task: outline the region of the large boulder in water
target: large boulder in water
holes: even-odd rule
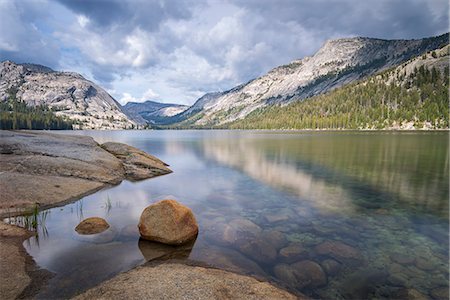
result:
[[[141,238],[166,244],[173,245],[180,245],[192,240],[198,235],[198,224],[191,210],[187,207],[179,203],[175,200],[163,200],[149,206],[142,212],[138,226]]]
[[[77,225],[75,229],[76,232],[83,235],[87,235],[100,233],[106,230],[110,227],[108,223],[103,219],[99,217],[91,217],[84,220]]]

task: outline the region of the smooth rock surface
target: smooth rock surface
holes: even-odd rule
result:
[[[88,291],[76,297],[75,299],[209,299],[298,299],[297,297],[266,282],[261,282],[251,277],[236,274],[221,270],[208,268],[191,266],[175,263],[165,263],[153,267],[149,266],[139,267],[128,272],[123,273]]]
[[[108,142],[101,145],[102,148],[111,153],[121,160],[124,167],[127,178],[131,180],[140,180],[166,174],[173,172],[167,167],[168,165],[157,158],[138,149],[122,143]]]
[[[93,192],[109,184],[117,184],[127,177],[125,166],[119,158],[102,148],[90,137],[31,131],[0,131],[0,189],[2,193],[0,200],[0,214],[14,213],[18,210],[33,207],[37,202],[40,207],[49,206],[74,200]],[[135,168],[135,173],[139,173],[138,179],[151,178],[161,173],[161,161],[156,159],[155,167],[149,164],[143,164],[141,160],[128,160],[126,169]],[[146,157],[143,152],[127,145],[127,151]],[[133,174],[129,178],[137,179]],[[123,148],[122,143],[117,148]],[[109,147],[114,148],[114,143]]]
[[[120,104],[102,88],[79,74],[71,72],[58,72],[44,66],[31,64],[19,64],[9,61],[4,61],[0,63],[0,101],[5,101],[10,95],[9,91],[12,89],[17,91],[15,97],[29,105],[46,105],[56,110],[56,114],[73,120],[77,120],[79,124],[73,125],[77,128],[84,129],[126,129],[135,127],[137,123],[125,113]]]
[[[22,293],[22,292],[31,281],[25,269],[25,258],[20,252],[19,246],[15,242],[14,238],[19,238],[26,239],[31,235],[27,231],[21,228],[0,222],[0,294],[2,299],[14,299]]]
[[[85,235],[96,234],[100,233],[108,229],[110,226],[103,218],[97,217],[92,217],[85,219],[78,224],[75,229],[77,233]]]
[[[174,200],[169,199],[160,201],[145,208],[141,215],[138,227],[140,232],[141,238],[151,241],[172,245],[180,245],[192,240],[198,235],[198,224],[191,210],[187,207]]]

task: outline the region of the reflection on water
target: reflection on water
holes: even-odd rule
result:
[[[138,183],[126,182],[63,207],[49,210],[45,222],[48,235],[27,240],[24,245],[39,265],[56,273],[49,286],[39,294],[40,298],[70,296],[148,260],[175,258],[196,260],[229,270],[258,276],[278,283],[294,291],[324,299],[387,298],[406,298],[413,294],[438,299],[448,296],[448,133],[284,133],[217,131],[142,131],[104,132],[74,132],[91,135],[99,142],[114,140],[130,144],[155,155],[171,165],[175,173]],[[173,198],[192,208],[200,225],[200,231],[196,241],[180,249],[140,240],[137,225],[140,214],[147,205],[165,198]],[[104,217],[111,226],[106,232],[88,237],[76,234],[74,228],[82,219],[93,216]]]

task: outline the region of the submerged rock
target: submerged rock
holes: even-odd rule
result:
[[[300,286],[300,288],[309,287],[318,287],[323,286],[327,284],[327,277],[320,265],[313,261],[308,260],[304,260],[296,263],[290,266],[295,270],[296,277],[298,281],[297,286]]]
[[[234,272],[245,274],[251,274],[261,276],[267,276],[265,272],[261,268],[259,265],[249,258],[246,257],[237,251],[231,249],[207,245],[209,246],[203,246],[196,247],[196,251],[192,252],[189,258],[193,260],[201,261],[213,266],[219,268]]]
[[[425,271],[429,271],[435,269],[436,267],[434,264],[424,258],[420,257],[416,259],[415,262],[416,267],[420,269]]]
[[[329,276],[330,276],[334,275],[338,273],[341,267],[340,263],[332,259],[327,259],[323,261],[322,260],[321,265],[322,267]]]
[[[326,241],[315,247],[316,252],[320,255],[324,255],[329,256],[339,261],[346,261],[351,260],[358,261],[362,260],[362,256],[360,252],[356,249],[346,244],[339,241]]]
[[[175,200],[163,200],[149,206],[142,212],[138,226],[141,238],[166,244],[173,245],[180,245],[192,240],[198,235],[198,224],[191,210],[187,207],[179,203]]]
[[[399,290],[393,295],[393,298],[401,300],[426,300],[430,298],[427,296],[415,289],[409,288],[403,288]]]
[[[294,211],[288,208],[284,208],[277,211],[271,211],[267,213],[264,217],[267,222],[272,224],[274,223],[283,222],[295,217],[296,215]]]
[[[290,245],[286,247],[281,249],[279,252],[279,257],[284,261],[288,263],[291,263],[299,260],[306,257],[308,253],[307,249],[306,249],[299,244],[290,244]]]
[[[435,299],[440,299],[438,300],[445,299],[449,299],[449,290],[448,286],[446,287],[442,287],[436,288],[431,291],[431,296]]]
[[[282,248],[286,245],[287,241],[286,235],[282,233],[282,232],[274,230],[264,230],[261,234],[262,238],[272,245],[272,246],[278,250]]]
[[[97,234],[102,232],[108,229],[110,226],[103,218],[97,217],[91,217],[86,219],[81,222],[76,226],[75,231],[80,234],[85,235]]]
[[[256,238],[251,238],[249,239],[240,239],[236,242],[239,251],[258,262],[262,264],[270,263],[275,260],[277,256],[277,252],[274,246],[266,241]]]
[[[343,283],[340,288],[342,294],[345,298],[352,299],[367,299],[369,295],[375,291],[376,287],[385,283],[387,275],[387,272],[380,271],[376,270],[365,269],[361,269],[348,277]]]
[[[284,264],[279,264],[274,267],[274,273],[276,277],[291,286],[299,289],[306,288],[312,288],[326,285],[327,281],[327,277],[322,268],[316,263],[312,261],[308,260],[304,260],[296,263],[292,265]]]
[[[292,287],[295,287],[297,284],[297,279],[295,270],[288,265],[289,264],[278,264],[275,266],[273,271],[275,275],[278,279]]]
[[[399,253],[395,253],[390,255],[390,259],[393,261],[403,265],[408,265],[414,263],[415,259],[414,257],[404,254]]]

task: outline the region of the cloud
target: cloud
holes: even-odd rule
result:
[[[399,38],[418,38],[440,34],[448,30],[448,15],[449,5],[447,0],[378,0],[370,1],[348,0],[230,0],[226,1],[208,0],[193,1],[123,0],[64,0],[52,1],[42,0],[26,1],[0,1],[0,55],[2,59],[45,64],[51,67],[78,72],[112,91],[113,96],[122,102],[155,99],[159,101],[191,104],[206,92],[229,89],[263,74],[274,67],[314,53],[329,38],[353,36],[365,36],[390,39]]]
[[[122,97],[119,99],[119,103],[120,103],[123,105],[127,103],[128,102],[144,102],[148,100],[153,100],[159,96],[159,95],[149,88],[149,89],[146,90],[140,98],[136,98],[131,95],[128,93],[122,93]]]
[[[46,7],[46,1],[0,1],[0,56],[1,60],[7,59],[22,63],[32,62],[37,63],[44,64],[51,67],[57,67],[60,54],[57,42],[44,34],[41,26],[43,25],[41,20],[45,20],[51,17],[42,7]]]

